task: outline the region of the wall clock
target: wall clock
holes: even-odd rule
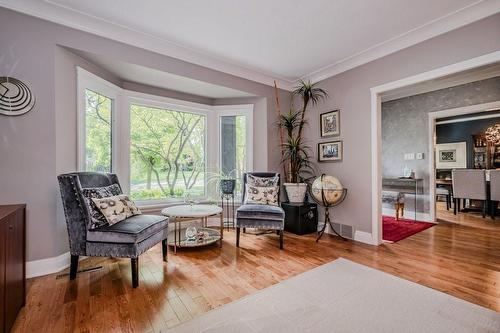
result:
[[[11,116],[21,115],[30,111],[33,107],[35,103],[35,98],[28,86],[20,80],[10,77],[0,77],[0,114]]]

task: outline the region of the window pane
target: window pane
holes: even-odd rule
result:
[[[112,160],[112,155],[111,151],[112,147],[112,99],[93,91],[85,89],[85,141],[86,145],[85,154],[85,171],[111,172]]]
[[[182,198],[188,193],[195,198],[205,196],[205,116],[137,105],[131,105],[130,129],[131,141],[131,181],[130,192],[133,199],[138,200],[148,200],[170,198]]]
[[[246,116],[221,116],[221,159],[220,163],[223,174],[228,174],[239,180],[241,179],[242,175],[246,170],[247,163],[246,142]],[[236,193],[241,193],[240,182],[237,182],[237,186]]]

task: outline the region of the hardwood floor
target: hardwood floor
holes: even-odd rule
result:
[[[301,236],[285,233],[285,250],[279,251],[277,235],[257,235],[241,234],[241,249],[235,248],[235,231],[225,232],[222,250],[216,245],[205,249],[181,250],[176,256],[170,251],[168,264],[162,263],[161,246],[157,246],[140,257],[140,285],[136,290],[131,287],[130,261],[125,259],[91,258],[80,262],[81,269],[103,264],[102,270],[79,274],[76,280],[70,282],[67,276],[57,279],[56,274],[27,280],[28,294],[26,307],[22,310],[12,332],[158,332],[199,315],[211,309],[238,299],[290,277],[341,257],[366,265],[500,312],[500,219],[497,224],[483,229],[472,224],[442,223],[399,242],[375,247],[352,241],[342,241],[336,237],[325,235],[319,243],[315,243],[314,235]]]

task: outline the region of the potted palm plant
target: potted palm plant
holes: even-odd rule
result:
[[[283,171],[286,181],[284,185],[289,201],[295,203],[303,203],[307,189],[307,185],[304,181],[308,175],[312,174],[313,168],[310,152],[310,147],[307,146],[303,137],[303,128],[307,123],[306,114],[309,105],[315,105],[320,101],[326,99],[328,95],[326,91],[320,88],[316,87],[316,83],[301,81],[299,85],[291,94],[300,98],[302,103],[301,107],[298,111],[294,111],[292,107],[289,112],[285,114],[279,113],[279,119],[278,123],[280,128],[281,148]],[[279,110],[279,101],[277,98],[277,106]]]

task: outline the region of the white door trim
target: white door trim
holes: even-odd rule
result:
[[[373,244],[378,245],[382,243],[382,233],[381,235],[382,223],[381,186],[381,146],[381,95],[386,92],[399,88],[457,73],[467,70],[490,64],[500,61],[500,51],[496,51],[491,53],[422,73],[402,79],[377,86],[371,88],[371,128],[372,132],[371,137],[372,165],[371,164],[372,188],[372,236]]]
[[[475,113],[498,110],[500,107],[500,101],[494,101],[496,102],[485,103],[462,107],[431,112],[428,114],[429,132],[429,175],[430,179],[429,184],[430,188],[429,195],[431,221],[436,221],[435,189],[436,185],[435,176],[435,154],[434,150],[435,144],[436,120],[441,118],[464,115]]]

